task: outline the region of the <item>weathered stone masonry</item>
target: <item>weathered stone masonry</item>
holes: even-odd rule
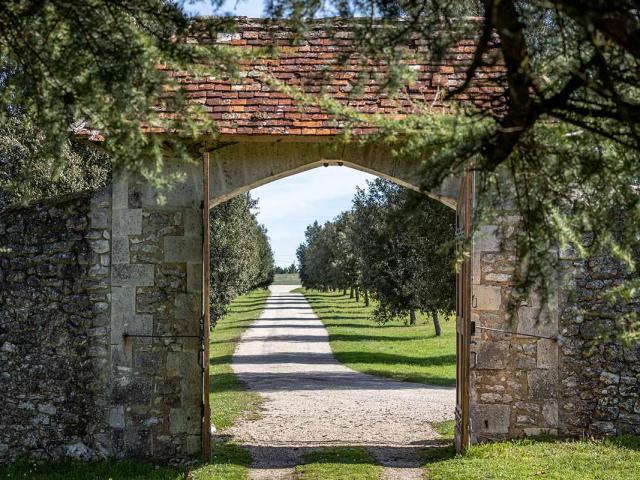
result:
[[[617,303],[612,305],[604,300],[602,291],[620,284],[630,274],[620,263],[610,258],[601,258],[585,261],[566,258],[566,268],[573,282],[568,285],[575,288],[560,291],[565,307],[560,314],[560,332],[561,336],[558,392],[561,400],[559,407],[560,422],[563,428],[562,433],[570,435],[640,434],[640,344],[627,345],[615,340],[615,336],[622,333],[616,319],[632,311],[640,312],[640,304]]]
[[[47,200],[25,207],[12,207],[0,213],[0,463],[12,460],[19,455],[42,457],[72,456],[87,458],[94,453],[107,452],[101,440],[106,438],[105,409],[107,401],[105,387],[108,381],[108,343],[110,323],[109,282],[110,247],[110,191],[103,191],[95,194],[82,194]]]
[[[512,240],[518,218],[505,214],[494,224],[481,227],[474,242],[472,320],[476,322],[476,334],[472,339],[470,379],[472,442],[541,434],[578,437],[611,434],[640,434],[640,344],[624,345],[616,336],[621,333],[614,320],[631,311],[640,311],[640,305],[620,303],[611,306],[604,300],[603,293],[605,289],[619,284],[631,275],[617,262],[602,257],[588,261],[574,259],[569,250],[561,252],[562,270],[558,275],[560,286],[550,304],[541,310],[540,300],[535,294],[519,309],[515,320],[505,311],[514,280],[516,261]]]
[[[0,212],[0,352],[0,464],[22,455],[48,458],[71,456],[85,459],[107,457],[148,457],[165,459],[190,457],[200,453],[202,386],[201,344],[202,266],[202,173],[198,163],[183,164],[167,160],[164,174],[185,173],[187,179],[165,192],[141,177],[116,171],[112,190],[48,200]]]
[[[203,192],[200,161],[182,163],[167,157],[163,175],[179,174],[184,181],[170,180],[174,188],[166,192],[137,175],[115,171],[111,189],[93,194],[83,194],[0,211],[0,374],[0,464],[24,454],[40,457],[144,457],[165,460],[196,455],[200,451],[201,421],[202,204],[207,193],[211,206],[255,186],[324,164],[345,165],[384,176],[411,188],[418,187],[420,162],[403,164],[383,146],[341,145],[336,149],[324,142],[339,134],[345,123],[314,105],[300,105],[265,81],[265,74],[311,94],[323,91],[361,112],[394,115],[411,113],[424,107],[444,109],[442,92],[461,83],[475,50],[475,39],[461,40],[438,64],[424,56],[427,43],[418,38],[410,40],[407,64],[416,74],[416,80],[393,99],[378,90],[383,65],[376,65],[361,94],[354,96],[363,65],[354,58],[340,60],[353,38],[348,24],[317,23],[302,41],[294,41],[293,31],[261,20],[239,19],[237,32],[217,40],[248,50],[274,45],[281,47],[277,58],[248,60],[242,64],[243,76],[234,82],[182,72],[167,72],[185,84],[189,98],[201,105],[220,129],[217,139],[193,139],[211,150],[210,192]],[[493,225],[484,225],[472,243],[472,319],[477,326],[472,346],[470,372],[471,438],[478,441],[542,433],[565,435],[640,432],[640,350],[609,340],[591,349],[598,325],[611,326],[613,318],[639,305],[608,307],[596,295],[628,274],[605,260],[582,262],[566,257],[567,287],[576,286],[574,298],[561,288],[550,308],[539,318],[539,301],[534,297],[520,308],[515,325],[505,310],[517,262],[508,243],[501,242],[497,231],[504,225],[508,241],[517,219],[504,213]],[[504,91],[501,65],[480,67],[476,80],[458,101],[500,109]],[[453,178],[431,195],[453,208],[457,202],[457,183]],[[354,134],[371,132],[370,125],[356,127]]]
[[[168,160],[163,174],[184,173],[187,179],[168,191],[159,190],[139,176],[116,171],[113,189],[113,249],[111,274],[112,296],[111,323],[111,390],[108,420],[111,431],[111,450],[114,455],[170,458],[192,456],[200,452],[201,426],[201,370],[200,354],[202,286],[202,181],[201,166],[197,164],[182,164]]]

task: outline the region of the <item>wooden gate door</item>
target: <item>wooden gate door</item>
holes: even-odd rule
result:
[[[202,316],[202,343],[201,347],[202,353],[202,397],[201,448],[203,460],[208,461],[211,455],[211,419],[209,393],[209,360],[210,338],[210,310],[209,306],[210,284],[210,242],[209,211],[209,153],[204,153],[202,158],[203,188],[202,214],[203,228],[202,265],[202,306],[201,310]]]
[[[455,444],[457,452],[464,452],[469,444],[469,375],[470,353],[471,277],[471,235],[473,188],[472,174],[466,173],[461,184],[456,217],[456,236],[459,251],[465,252],[456,277],[456,357],[457,361],[456,382],[456,402],[455,417],[456,421]]]

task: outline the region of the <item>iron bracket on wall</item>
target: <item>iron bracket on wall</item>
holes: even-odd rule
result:
[[[507,334],[511,335],[515,335],[528,337],[546,339],[556,341],[558,341],[560,337],[559,335],[551,336],[547,336],[534,334],[514,332],[506,330],[492,328],[486,327],[476,326],[477,329],[482,330],[495,332]]]

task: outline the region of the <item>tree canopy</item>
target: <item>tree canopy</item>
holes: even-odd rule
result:
[[[185,90],[161,69],[203,71],[212,76],[232,74],[238,62],[234,49],[212,43],[186,41],[196,28],[200,36],[214,38],[217,32],[229,30],[230,22],[223,18],[200,19],[196,24],[184,10],[185,1],[145,0],[98,0],[62,1],[9,0],[0,4],[0,123],[4,124],[17,117],[26,130],[39,132],[43,140],[38,153],[54,166],[54,177],[58,176],[68,158],[63,153],[74,131],[99,132],[102,145],[116,163],[151,175],[162,161],[162,152],[169,147],[175,153],[188,155],[186,140],[214,128],[200,112],[199,105],[186,101]],[[174,132],[171,136],[154,135],[158,130]],[[159,106],[172,111],[173,115],[165,115]],[[212,63],[216,68],[206,69]]]
[[[383,141],[394,145],[397,158],[424,160],[423,189],[430,190],[452,175],[460,175],[466,170],[477,172],[475,226],[499,211],[521,218],[516,240],[520,266],[524,264],[519,285],[525,289],[535,284],[547,291],[554,288],[553,280],[562,260],[554,252],[572,248],[582,259],[611,254],[626,264],[631,272],[637,272],[637,232],[640,227],[640,130],[640,10],[633,0],[601,1],[552,0],[544,2],[525,0],[420,0],[378,1],[364,0],[313,2],[302,0],[270,0],[268,11],[275,16],[288,19],[303,31],[311,18],[328,11],[354,21],[354,51],[366,58],[385,58],[401,72],[403,47],[410,38],[420,37],[426,44],[422,55],[428,60],[445,62],[447,51],[461,39],[476,38],[472,60],[460,82],[445,87],[444,94],[452,109],[445,116],[435,111],[402,119],[369,118],[380,126],[380,132],[364,141]],[[469,107],[464,100],[473,90],[485,66],[497,72],[493,79],[503,93],[485,107]],[[638,299],[640,283],[637,273],[619,292],[623,300]],[[355,121],[363,121],[363,116],[326,100],[325,106]],[[411,81],[403,72],[389,75],[400,80],[395,86],[402,87]]]
[[[364,141],[383,141],[393,146],[398,159],[424,159],[423,189],[431,189],[447,177],[470,169],[478,173],[476,220],[509,203],[522,222],[516,241],[521,263],[528,265],[522,282],[525,286],[540,278],[550,279],[558,263],[557,249],[574,248],[583,259],[604,253],[616,256],[636,272],[635,246],[640,225],[640,134],[640,10],[635,0],[549,0],[541,3],[528,0],[335,0],[322,2],[303,0],[268,0],[267,13],[303,30],[314,17],[328,14],[354,20],[353,50],[364,60],[382,57],[390,66],[388,88],[404,88],[412,78],[402,67],[403,44],[417,35],[426,41],[421,56],[437,63],[460,38],[476,38],[473,59],[460,83],[447,86],[443,93],[452,107],[446,115],[434,111],[405,118],[367,118],[380,129]],[[161,160],[164,147],[187,154],[186,138],[194,138],[215,127],[198,114],[198,105],[185,101],[184,91],[157,68],[204,70],[211,76],[231,75],[239,68],[239,53],[228,46],[207,42],[187,42],[195,29],[213,34],[233,28],[227,19],[190,20],[183,1],[143,0],[134,2],[118,0],[47,1],[15,0],[0,4],[0,112],[2,124],[17,116],[28,131],[34,129],[43,136],[42,150],[56,173],[69,156],[60,154],[68,142],[71,126],[88,125],[100,131],[114,160],[151,173]],[[502,88],[502,95],[486,107],[469,107],[463,103],[484,66],[496,67],[495,83]],[[309,101],[359,122],[363,117],[315,96]],[[620,295],[637,300],[640,283],[637,276]],[[163,136],[149,134],[159,125],[177,135]],[[156,106],[170,104],[175,115],[162,116]]]
[[[210,215],[211,255],[211,289],[210,300],[211,324],[215,326],[216,320],[226,313],[228,306],[237,296],[256,288],[267,288],[273,280],[274,258],[265,227],[258,222],[253,211],[257,203],[249,194],[241,194],[213,208]]]
[[[438,311],[453,311],[455,282],[453,268],[454,257],[450,248],[454,235],[454,214],[450,209],[425,196],[398,186],[386,180],[377,179],[365,189],[358,189],[354,197],[352,210],[341,214],[336,219],[321,226],[316,222],[307,228],[304,242],[297,250],[302,286],[320,289],[353,289],[370,294],[378,301],[374,316],[382,322],[409,315],[411,325],[415,323],[417,310],[432,314],[439,335]]]

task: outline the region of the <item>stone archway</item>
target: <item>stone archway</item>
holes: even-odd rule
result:
[[[206,346],[202,344],[206,323],[203,316],[203,233],[206,229],[202,208],[222,201],[250,188],[327,163],[342,163],[389,178],[416,189],[420,165],[401,164],[379,150],[372,152],[358,145],[344,147],[341,157],[328,143],[236,142],[211,151],[209,175],[206,183],[202,165],[167,159],[165,173],[169,175],[179,172],[186,178],[164,192],[138,176],[121,173],[115,174],[112,200],[111,305],[111,416],[115,433],[130,441],[131,448],[114,443],[110,446],[120,455],[160,456],[193,455],[201,450],[202,432],[207,430],[208,416],[201,415],[206,406],[202,373],[206,371]],[[537,304],[526,305],[520,308],[520,321],[514,331],[506,309],[506,300],[512,284],[515,258],[510,252],[502,250],[495,225],[481,226],[473,245],[468,269],[470,292],[467,296],[470,354],[464,360],[469,378],[468,398],[469,439],[478,441],[544,432],[556,433],[559,429],[557,391],[558,349],[553,337],[558,331],[557,315],[541,323],[536,321]],[[431,195],[450,205],[456,205],[456,182],[452,181]],[[526,419],[519,413],[524,403],[531,413]],[[505,215],[504,222],[514,221]],[[209,193],[203,188],[209,182]]]
[[[147,182],[140,176],[116,171],[112,196],[111,309],[111,355],[112,375],[111,416],[115,434],[132,439],[121,446],[114,443],[111,447],[120,454],[171,456],[200,452],[201,431],[208,429],[201,413],[206,406],[202,373],[206,373],[206,349],[200,340],[205,330],[203,283],[203,232],[206,228],[201,208],[218,203],[256,186],[324,164],[343,164],[379,175],[417,190],[420,165],[408,165],[396,161],[382,150],[353,145],[342,146],[339,156],[334,146],[326,142],[314,143],[238,142],[210,152],[209,191],[207,196],[202,166],[167,159],[164,173],[168,176],[180,172],[186,179],[164,191]],[[430,195],[451,206],[455,206],[457,193],[456,182],[452,181]],[[150,375],[142,367],[143,358],[160,368]]]
[[[328,142],[273,142],[240,142],[221,145],[210,153],[210,164],[209,168],[210,184],[209,202],[212,207],[240,193],[288,176],[325,165],[343,165],[385,178],[412,190],[420,191],[420,173],[423,167],[421,162],[409,162],[396,159],[390,150],[382,145],[360,144],[344,144]],[[459,178],[450,178],[436,191],[422,192],[455,210],[459,189]]]
[[[205,139],[196,139],[211,156],[210,174],[204,175],[200,157],[188,162],[167,157],[160,175],[172,182],[174,173],[183,179],[166,189],[135,174],[115,171],[110,189],[67,200],[43,216],[39,210],[15,209],[0,216],[0,246],[13,248],[12,258],[0,258],[2,291],[0,311],[10,327],[0,332],[0,367],[15,364],[26,372],[43,372],[37,360],[20,353],[21,342],[27,345],[49,338],[24,338],[23,319],[38,319],[43,311],[59,313],[55,320],[72,346],[52,353],[61,366],[68,390],[83,384],[82,399],[97,412],[90,419],[67,408],[57,390],[48,390],[33,401],[49,430],[18,415],[7,415],[0,442],[0,462],[9,454],[41,452],[40,444],[59,457],[82,441],[88,451],[100,456],[168,458],[191,456],[201,453],[203,433],[203,371],[208,360],[204,351],[203,253],[206,207],[258,185],[327,163],[347,165],[389,178],[412,189],[418,185],[421,165],[395,161],[384,148],[350,144],[332,145],[328,141],[340,134],[342,122],[314,105],[297,105],[289,95],[276,91],[263,80],[265,70],[284,83],[308,87],[310,93],[328,90],[337,100],[362,111],[384,115],[410,114],[416,104],[443,109],[441,88],[459,84],[472,57],[473,38],[454,45],[445,64],[431,64],[409,54],[407,64],[416,74],[416,83],[396,99],[377,92],[379,85],[370,85],[360,98],[350,97],[350,84],[358,79],[358,62],[338,63],[337,55],[351,28],[343,23],[330,28],[321,22],[311,28],[308,38],[284,47],[277,59],[258,59],[244,66],[246,75],[236,83],[186,73],[179,78],[187,84],[189,97],[202,104],[219,129],[214,149]],[[620,357],[637,363],[640,353],[617,344],[587,360],[582,357],[585,340],[594,339],[600,317],[584,318],[576,311],[593,309],[590,295],[597,293],[598,270],[571,257],[571,252],[559,252],[567,266],[569,282],[581,282],[580,304],[562,290],[540,318],[541,302],[535,296],[519,307],[515,324],[507,311],[507,299],[514,282],[516,259],[507,242],[500,242],[500,228],[512,236],[516,220],[508,211],[490,225],[476,225],[469,265],[468,328],[470,333],[469,378],[469,426],[471,442],[538,434],[640,433],[637,410],[637,370],[621,366]],[[293,38],[283,27],[254,19],[239,19],[237,33],[217,40],[244,49],[285,43]],[[66,305],[42,295],[40,284],[62,281],[51,276],[72,268],[77,274]],[[470,103],[483,106],[503,90],[492,80],[498,73],[481,68]],[[22,233],[26,228],[34,239],[47,236],[52,220],[73,232],[74,246],[47,237],[33,245]],[[458,198],[457,181],[451,180],[430,194],[454,209]],[[24,382],[10,372],[2,371],[3,388],[23,396]],[[78,366],[92,370],[91,381],[73,382]],[[624,273],[614,269],[607,280],[623,278]],[[73,315],[73,329],[61,321]],[[364,126],[355,129],[355,134],[372,132]],[[34,257],[43,244],[49,250]],[[71,438],[65,432],[83,430]],[[565,343],[557,342],[560,330]],[[421,49],[418,41],[409,49]],[[35,327],[29,335],[41,335]]]

